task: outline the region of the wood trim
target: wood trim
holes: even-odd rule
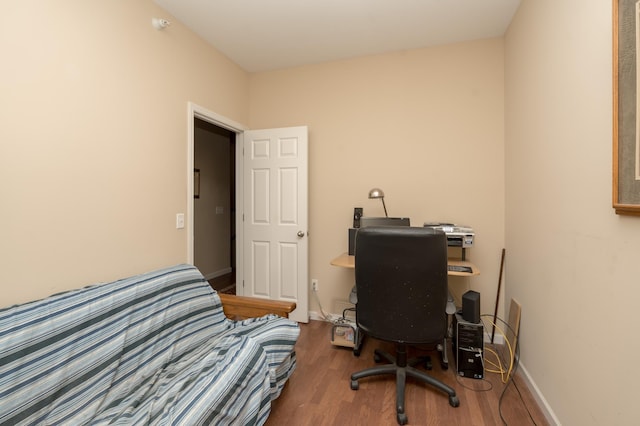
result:
[[[612,26],[613,30],[612,39],[612,49],[613,53],[612,62],[612,81],[613,103],[612,107],[613,115],[612,144],[613,150],[612,175],[612,206],[615,210],[615,214],[622,215],[640,216],[640,205],[636,204],[620,203],[619,182],[619,104],[619,66],[618,62],[619,58],[619,42],[618,38],[619,34],[619,4],[620,0],[612,0]]]
[[[288,318],[289,314],[296,308],[296,302],[277,301],[268,299],[224,294],[218,294],[222,302],[224,313],[228,318],[236,320],[261,316],[272,313],[282,317]]]
[[[612,62],[613,67],[612,71],[613,97],[612,101],[613,121],[613,132],[612,136],[613,146],[613,170],[612,183],[613,187],[612,196],[612,205],[618,214],[618,0],[613,0],[612,11],[613,9],[612,18],[613,37],[612,35],[613,44],[612,49],[613,53]]]

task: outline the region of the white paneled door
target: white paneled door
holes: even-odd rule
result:
[[[278,300],[295,301],[298,306],[289,318],[301,322],[308,322],[308,149],[307,126],[299,127],[244,131],[244,201],[244,295]]]

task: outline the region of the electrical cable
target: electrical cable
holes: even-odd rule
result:
[[[515,348],[511,348],[511,344],[502,330],[500,331],[508,345],[510,354],[510,366],[508,371],[507,380],[499,398],[498,407],[499,414],[502,421],[505,426],[508,424],[503,415],[502,410],[502,404],[506,391],[512,382],[528,415],[533,425],[537,426],[537,425],[529,409],[525,403],[521,393],[517,386],[514,377],[517,371],[519,364],[519,339],[516,340]],[[505,325],[513,333],[513,337],[519,335],[507,322],[497,316],[496,319]],[[486,317],[491,315],[481,315],[481,317]]]
[[[514,377],[516,372],[519,365],[519,346],[516,342],[516,351],[514,367],[513,373],[511,381],[507,384],[503,390],[502,394],[499,401],[500,405],[507,389],[509,383],[513,383],[514,386],[520,397],[520,399],[523,403],[524,408],[525,408],[530,419],[533,425],[537,425],[531,413],[528,408],[524,402],[522,395],[518,387]],[[501,417],[506,426],[507,422],[503,419],[501,410],[499,410]]]
[[[349,327],[355,330],[354,326],[353,321],[351,321],[345,317],[345,312],[348,310],[354,310],[354,308],[346,308],[343,312],[342,317],[332,318],[332,314],[326,313],[323,308],[317,294],[317,290],[313,289],[312,291],[320,309],[321,316],[324,321],[334,324],[334,326],[340,325],[344,325]]]
[[[354,320],[355,322],[355,307],[351,307],[343,309],[342,315],[342,319],[348,320],[346,316],[346,313],[349,312],[353,312],[354,318],[353,322]]]
[[[324,310],[322,306],[316,291],[314,288],[312,291],[319,306],[321,315],[324,321],[331,322],[333,322],[330,317]]]
[[[466,385],[461,379],[461,376],[460,376],[456,374],[456,379],[457,383],[466,389],[477,392],[487,392],[492,390],[493,388],[493,384],[489,381],[485,379],[481,379],[480,381],[488,385],[488,388],[481,389],[477,389]]]
[[[485,351],[489,352],[496,356],[497,360],[498,360],[498,364],[496,364],[490,360],[486,358],[486,363],[498,368],[497,370],[493,370],[485,368],[485,371],[492,373],[496,373],[501,374],[502,377],[506,371],[503,367],[502,365],[502,361],[497,353],[493,349],[485,347]],[[503,382],[504,384],[504,379]]]
[[[501,374],[502,383],[506,383],[509,379],[513,366],[514,353],[511,344],[507,338],[503,330],[492,321],[488,321],[494,326],[493,330],[498,330],[503,337],[506,343],[509,350],[510,357],[509,358],[510,362],[509,363],[509,368],[506,373],[506,379],[505,381],[504,372],[502,367],[502,363],[500,358],[496,352],[492,350],[489,350],[495,355],[498,360],[499,364],[499,371],[496,371]]]

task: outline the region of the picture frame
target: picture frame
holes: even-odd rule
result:
[[[640,87],[638,75],[640,55],[638,55],[638,46],[640,46],[640,7],[635,0],[613,0],[613,101],[613,199],[612,204],[616,214],[640,216]]]
[[[200,197],[200,169],[194,168],[194,199],[199,199]]]

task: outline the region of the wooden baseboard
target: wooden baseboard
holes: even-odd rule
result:
[[[208,281],[224,275],[232,273],[233,269],[230,267],[228,267],[223,269],[206,274],[204,274],[205,279]]]

